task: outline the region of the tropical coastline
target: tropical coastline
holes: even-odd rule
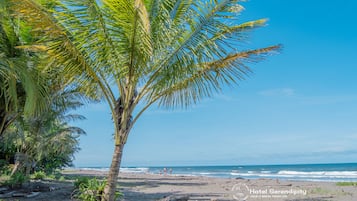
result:
[[[97,0],[85,1],[63,0],[0,0],[0,201],[256,201],[355,201],[357,197],[357,150],[355,144],[357,137],[356,49],[357,43],[355,21],[357,17],[357,1],[348,0],[341,3],[330,4],[323,1],[299,1],[299,5],[286,1],[256,1],[247,3],[243,0],[156,0]]]
[[[190,176],[163,174],[155,174],[147,172],[136,173],[121,172],[118,179],[119,189],[123,194],[121,201],[159,201],[180,200],[195,201],[193,200],[220,201],[245,200],[249,201],[260,200],[289,201],[320,201],[324,200],[329,201],[352,201],[357,195],[357,187],[331,181],[298,181],[279,179],[260,178],[258,179],[247,179],[236,177],[228,178],[224,178],[204,176]],[[87,176],[99,178],[105,177],[109,171],[88,169],[83,168],[79,169],[64,170],[63,174],[69,176]],[[47,196],[43,194],[34,199],[25,199],[28,200],[45,200]],[[53,198],[56,194],[56,191],[47,193]],[[67,183],[67,187],[74,184]],[[71,194],[68,190],[67,194]],[[70,201],[70,199],[64,201]],[[58,192],[63,193],[59,190]]]
[[[248,200],[274,200],[278,201],[295,200],[302,200],[306,201],[313,200],[334,200],[338,201],[351,200],[357,196],[356,186],[342,185],[348,182],[357,182],[357,163],[341,163],[339,164],[309,164],[287,165],[224,166],[207,166],[141,167],[125,167],[121,168],[119,183],[121,192],[125,195],[122,200],[132,201],[137,200],[173,200],[177,199],[190,200],[243,200],[246,196]],[[84,168],[68,169],[63,173],[68,174],[75,174],[90,176],[104,176],[108,173],[108,168],[100,168]],[[240,193],[243,193],[244,197],[239,197]]]
[[[298,181],[318,181],[325,182],[323,181],[338,182],[357,182],[357,163],[337,163],[335,164],[299,164],[277,165],[247,165],[213,166],[162,166],[146,167],[142,166],[138,167],[122,167],[120,170],[121,173],[140,174],[162,174],[178,176],[202,176],[218,178],[232,178],[255,179],[274,179]],[[84,167],[74,169],[74,171],[79,170],[83,171],[87,170],[92,171],[105,172],[110,169],[106,167]]]
[[[357,196],[357,178],[356,163],[346,163],[342,164],[267,165],[251,166],[201,166],[149,167],[122,167],[119,176],[117,190],[123,194],[119,201],[195,201],[200,200],[213,201],[252,200],[295,201],[353,201]],[[78,178],[95,178],[100,181],[108,176],[109,168],[91,167],[84,167],[80,168],[68,168],[61,171],[63,180],[31,180],[32,185],[42,189],[40,193],[31,198],[19,197],[3,198],[4,200],[11,201],[25,200],[30,201],[65,201],[78,200],[73,196],[76,191],[75,184]],[[274,176],[266,177],[269,174]],[[304,176],[310,174],[310,177]]]

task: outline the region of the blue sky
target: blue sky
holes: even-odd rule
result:
[[[310,0],[291,1],[281,0],[272,0],[266,1],[252,0],[241,4],[247,9],[241,15],[242,20],[269,18],[268,26],[255,30],[248,42],[249,47],[262,47],[280,43],[284,45],[282,53],[269,57],[266,61],[250,65],[254,73],[238,87],[226,89],[224,93],[212,99],[207,99],[187,110],[169,111],[153,107],[142,116],[133,129],[125,149],[123,161],[124,166],[196,165],[278,164],[295,163],[314,163],[357,162],[357,28],[356,24],[357,14],[357,2],[353,0],[336,1]],[[113,146],[112,134],[113,128],[109,110],[105,104],[87,105],[78,112],[86,116],[87,120],[75,124],[86,130],[87,135],[81,137],[80,146],[82,150],[77,154],[74,162],[77,167],[109,166],[111,161]]]

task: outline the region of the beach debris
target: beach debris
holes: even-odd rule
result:
[[[24,197],[28,198],[32,198],[37,196],[41,193],[39,192],[32,192]]]
[[[1,187],[0,189],[0,193],[3,192],[8,191],[8,188],[6,187]]]
[[[12,194],[12,197],[24,197],[28,194],[20,192],[16,192]]]
[[[0,198],[6,198],[17,197],[21,197],[32,198],[37,196],[41,193],[39,192],[32,192],[28,193],[20,192],[12,191],[4,194],[0,194]]]
[[[190,199],[189,196],[169,196],[167,197],[166,197],[160,200],[161,201],[188,201]]]
[[[9,198],[13,196],[13,194],[17,191],[12,191],[7,193],[1,194],[0,193],[0,198]]]
[[[49,189],[50,192],[56,190],[57,190],[57,188],[53,186],[50,186]]]

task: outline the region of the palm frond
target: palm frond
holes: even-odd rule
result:
[[[43,40],[48,47],[47,52],[53,60],[53,64],[57,66],[63,66],[64,76],[64,80],[69,81],[66,83],[79,82],[82,87],[83,92],[91,96],[96,96],[100,95],[98,87],[103,91],[110,91],[105,84],[105,79],[99,75],[91,65],[95,66],[95,62],[93,62],[91,52],[86,52],[80,45],[82,44],[74,44],[75,35],[71,34],[71,29],[66,29],[65,27],[40,5],[31,0],[26,0],[22,1],[18,0],[13,0],[15,4],[13,9],[19,13],[30,25],[34,27],[34,31],[38,34],[44,35],[47,37]],[[73,16],[68,16],[68,21],[73,22]],[[107,93],[108,97],[108,100],[116,100]],[[64,17],[66,13],[62,13]]]
[[[266,19],[262,19],[243,22],[238,19],[243,8],[238,0],[214,0],[210,1],[176,0],[103,0],[101,4],[94,0],[53,0],[52,9],[45,9],[31,0],[11,0],[18,3],[16,10],[23,15],[38,34],[47,36],[34,45],[45,44],[47,53],[52,59],[51,64],[65,70],[64,78],[69,82],[74,83],[89,94],[97,92],[107,100],[112,111],[114,120],[117,128],[124,128],[117,124],[126,125],[126,121],[131,115],[134,109],[141,100],[146,104],[138,113],[133,122],[151,105],[157,102],[160,106],[173,107],[181,106],[185,107],[222,91],[223,86],[235,85],[247,77],[251,71],[247,63],[260,61],[273,52],[279,50],[281,46],[274,46],[253,50],[244,47],[248,31],[266,25]],[[24,45],[17,48],[35,51],[37,46],[28,46]],[[112,91],[114,81],[118,87],[118,94]],[[121,112],[116,112],[115,107],[118,102],[122,108]]]
[[[14,20],[14,14],[12,9],[14,5],[10,5],[10,1],[6,1],[5,5],[2,5],[1,9],[5,9],[1,14],[0,32],[2,37],[1,43],[2,50],[7,53],[2,60],[0,67],[4,69],[1,74],[4,76],[1,89],[6,107],[6,112],[32,117],[37,116],[47,109],[49,104],[47,99],[48,85],[46,85],[47,79],[46,75],[38,69],[40,62],[38,62],[40,54],[33,54],[33,52],[46,50],[46,46],[33,44],[33,38],[29,32],[33,29],[17,18]]]
[[[180,106],[187,107],[192,104],[196,103],[205,97],[210,97],[216,93],[220,92],[222,90],[221,86],[224,85],[238,84],[238,81],[243,80],[252,70],[243,63],[250,62],[256,62],[262,60],[265,56],[281,49],[281,44],[269,47],[253,50],[244,51],[226,56],[227,57],[210,62],[198,64],[192,64],[198,69],[190,74],[186,74],[180,79],[175,82],[173,81],[164,86],[164,89],[157,87],[156,90],[152,90],[153,94],[150,94],[148,99],[152,102],[159,101],[159,105],[167,107],[173,107]]]
[[[111,35],[116,36],[116,49],[122,54],[121,71],[125,72],[127,77],[140,77],[146,70],[147,63],[153,49],[151,43],[151,37],[150,32],[151,28],[150,24],[149,15],[144,3],[140,0],[133,1],[129,0],[122,1],[116,0],[105,0],[104,3],[107,12],[112,15],[107,15],[110,19],[109,21],[108,19]]]
[[[242,38],[234,37],[238,34],[241,34],[246,31],[264,25],[266,21],[265,19],[257,20],[235,25],[231,25],[228,16],[234,16],[241,11],[234,8],[237,6],[236,1],[200,1],[194,3],[188,8],[189,12],[185,14],[192,18],[184,17],[180,18],[181,27],[185,27],[184,33],[179,36],[180,38],[170,37],[175,39],[175,44],[165,43],[163,49],[158,49],[159,54],[168,50],[171,51],[163,57],[157,56],[152,68],[151,75],[139,96],[140,97],[152,90],[158,89],[162,87],[165,88],[180,81],[184,77],[197,71],[196,67],[203,63],[208,63],[214,60],[224,59],[229,55],[234,55],[237,51],[236,46]],[[174,28],[172,32],[177,33]],[[170,80],[166,79],[170,75]]]

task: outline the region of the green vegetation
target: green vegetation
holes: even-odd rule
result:
[[[39,117],[30,119],[19,117],[9,126],[4,134],[0,143],[0,146],[9,163],[13,158],[15,163],[11,175],[18,171],[26,174],[27,175],[34,171],[42,171],[48,174],[52,173],[57,169],[67,166],[70,166],[75,152],[79,150],[78,143],[78,137],[85,132],[79,128],[69,126],[65,120],[68,119],[84,118],[77,115],[71,115],[65,114],[69,107],[74,108],[77,104],[81,105],[77,102],[71,102],[70,99],[71,94],[65,93],[67,94],[61,93],[56,99],[61,101],[67,105],[58,105],[54,101],[52,108],[48,110]]]
[[[350,193],[342,191],[334,190],[330,190],[325,188],[317,187],[316,188],[309,190],[309,194],[327,195],[329,196],[336,195],[350,195]]]
[[[10,0],[2,0],[0,3],[0,137],[2,137],[8,127],[21,116],[32,118],[45,110],[47,106],[46,93],[45,75],[37,68],[40,60],[40,55],[24,49],[22,48],[33,43],[35,39],[30,32],[30,27],[21,21],[16,21],[13,17],[10,7]]]
[[[75,182],[74,183],[75,188],[78,189],[80,189],[78,188],[82,185],[87,185],[90,179],[90,177],[81,176],[81,177],[76,178]]]
[[[238,0],[199,1],[185,0],[164,0],[160,1],[148,0],[105,0],[101,1],[91,0],[84,1],[64,0],[3,0],[0,4],[0,88],[0,148],[4,166],[14,164],[11,168],[11,176],[20,173],[27,176],[34,170],[50,173],[59,168],[71,165],[73,155],[78,149],[78,138],[85,131],[69,125],[71,119],[84,119],[78,115],[69,115],[69,112],[81,106],[84,98],[90,100],[105,100],[110,108],[115,129],[115,146],[112,163],[107,182],[89,180],[88,184],[80,185],[80,196],[93,196],[84,198],[107,201],[114,201],[116,196],[115,191],[123,150],[130,132],[135,123],[150,106],[155,105],[166,108],[187,107],[215,94],[222,92],[223,86],[234,86],[251,72],[246,62],[258,62],[281,47],[276,45],[258,49],[241,48],[246,38],[246,34],[253,29],[265,25],[266,18],[247,22],[239,22],[239,15],[243,9]]]
[[[316,187],[316,188],[310,190],[311,195],[312,194],[316,194],[327,195],[332,193],[332,191],[330,190],[325,189],[320,187]]]
[[[29,181],[29,177],[24,174],[20,172],[15,172],[17,173],[12,174],[9,179],[3,182],[2,185],[7,186],[13,189],[17,189],[22,187],[23,183]]]
[[[89,177],[78,177],[74,184],[76,189],[77,189],[75,194],[74,197],[80,200],[85,201],[100,201],[104,192],[104,189],[106,184],[106,180],[102,180],[102,181],[95,178],[90,179]],[[115,199],[116,199],[122,196],[122,193],[116,191],[115,196],[116,194]]]
[[[32,179],[41,180],[45,179],[46,177],[46,173],[42,171],[37,171],[36,173],[35,171],[32,177]]]
[[[83,97],[75,86],[64,83],[57,70],[48,70],[49,61],[45,53],[40,51],[41,47],[34,45],[35,41],[41,40],[41,37],[35,34],[32,27],[16,16],[16,12],[12,8],[14,2],[10,0],[2,0],[0,4],[0,168],[1,174],[10,176],[4,183],[12,187],[19,187],[24,182],[28,181],[32,172],[36,171],[34,178],[43,179],[45,175],[53,173],[58,169],[71,165],[74,153],[79,150],[78,143],[79,136],[85,133],[82,129],[69,125],[70,121],[85,119],[79,115],[69,113],[82,105]]]
[[[357,182],[337,182],[336,185],[339,186],[357,186]]]

